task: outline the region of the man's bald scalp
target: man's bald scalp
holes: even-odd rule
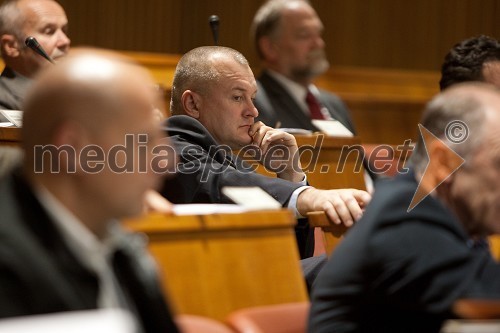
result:
[[[124,91],[134,92],[142,87],[146,94],[150,89],[153,94],[151,77],[146,71],[133,63],[127,58],[109,52],[94,50],[80,50],[41,74],[33,85],[26,99],[25,106],[25,120],[23,126],[24,134],[29,137],[32,131],[38,131],[37,136],[45,132],[50,132],[59,123],[67,119],[73,119],[83,124],[87,124],[92,127],[103,125],[113,117],[120,116],[119,111],[126,109],[119,106],[130,101],[123,101]],[[133,99],[133,94],[125,94],[128,98]],[[137,79],[132,81],[128,79],[132,76]],[[44,139],[49,140],[46,136]]]

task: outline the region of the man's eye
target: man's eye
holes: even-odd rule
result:
[[[233,96],[233,99],[236,101],[242,101],[243,99],[243,97],[241,96]]]
[[[311,37],[311,34],[307,32],[304,32],[297,34],[297,37],[300,39],[306,39]]]
[[[54,34],[55,30],[51,28],[48,28],[44,29],[43,33],[47,35],[51,35]]]

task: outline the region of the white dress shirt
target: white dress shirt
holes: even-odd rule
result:
[[[130,305],[126,300],[119,284],[116,279],[112,266],[111,260],[118,243],[114,240],[120,238],[124,232],[119,225],[117,221],[110,223],[109,231],[107,237],[104,241],[100,241],[91,231],[82,224],[80,220],[54,197],[47,189],[42,186],[37,186],[34,193],[53,221],[73,255],[88,269],[95,273],[98,277],[99,285],[99,290],[97,304],[99,308],[121,308],[130,309]]]

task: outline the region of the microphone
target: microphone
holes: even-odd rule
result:
[[[214,43],[217,47],[218,44],[219,24],[220,21],[218,16],[216,15],[211,15],[209,18],[209,22],[211,30],[213,35]]]
[[[25,42],[26,46],[30,48],[38,54],[40,55],[53,64],[55,63],[53,59],[48,55],[39,43],[34,37],[30,36],[26,38]]]

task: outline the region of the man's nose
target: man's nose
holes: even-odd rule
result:
[[[317,48],[323,48],[325,47],[325,43],[324,40],[321,36],[317,36],[314,41],[315,44]]]
[[[58,32],[57,41],[57,47],[60,48],[65,47],[69,47],[71,41],[64,31],[63,32],[62,30]]]
[[[253,100],[249,100],[251,101],[248,104],[248,111],[246,112],[246,116],[252,117],[255,118],[259,115],[259,113],[253,102]]]

